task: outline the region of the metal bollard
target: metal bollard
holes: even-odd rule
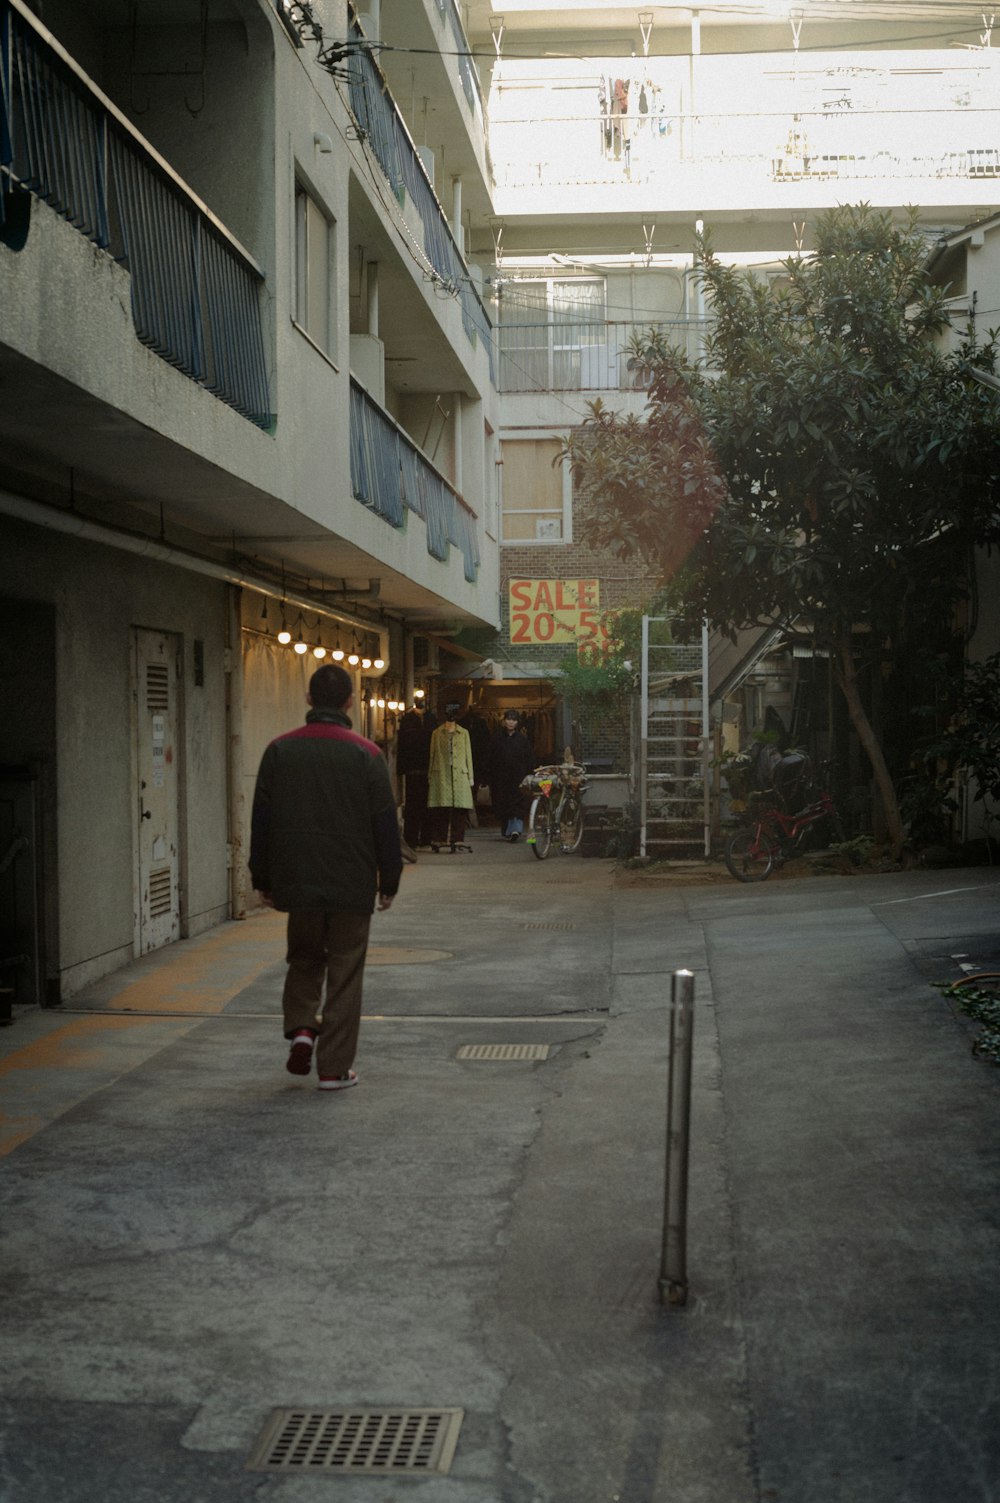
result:
[[[662,1253],[659,1283],[660,1304],[686,1305],[688,1291],[686,1262],[687,1206],[692,1054],[694,1013],[694,974],[687,970],[673,972],[671,991],[664,1216]]]

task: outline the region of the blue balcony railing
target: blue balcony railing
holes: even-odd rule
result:
[[[437,9],[450,30],[452,43],[457,55],[458,68],[463,90],[471,110],[475,115],[478,102],[478,115],[482,117],[481,89],[478,74],[456,0],[436,0]]]
[[[415,514],[425,522],[428,552],[435,558],[446,562],[451,544],[458,547],[463,554],[465,579],[474,584],[480,559],[475,514],[396,423],[357,382],[351,380],[350,453],[352,490],[355,498],[397,529],[405,526],[407,510]]]
[[[263,275],[238,244],[17,0],[0,0],[0,188],[10,193],[29,192],[48,204],[86,237],[120,261],[130,271],[132,320],[139,340],[254,423],[266,428],[271,420],[260,308]],[[0,190],[0,222],[4,195]]]
[[[422,224],[424,254],[442,282],[460,301],[464,331],[471,343],[481,340],[487,352],[491,380],[495,380],[494,349],[490,322],[477,292],[473,288],[467,267],[401,115],[392,98],[381,71],[368,53],[361,50],[351,56],[349,92],[351,110],[363,135],[377,159],[393,193],[401,202],[404,190],[414,204]],[[362,38],[363,32],[355,25],[355,34]]]

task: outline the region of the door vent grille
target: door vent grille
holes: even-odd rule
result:
[[[497,1061],[520,1060],[543,1060],[548,1058],[551,1045],[543,1043],[534,1044],[530,1043],[469,1044],[462,1046],[458,1051],[456,1057],[461,1060],[480,1060]]]
[[[152,713],[169,711],[169,666],[164,663],[148,663],[146,670],[146,707]]]
[[[302,1408],[273,1410],[248,1462],[247,1469],[273,1472],[340,1473],[391,1475],[446,1475],[450,1470],[464,1413],[462,1409],[356,1409],[310,1410]]]
[[[525,930],[568,931],[576,930],[576,923],[571,921],[561,922],[524,922],[519,926]]]
[[[149,918],[156,918],[170,913],[172,908],[172,880],[171,867],[150,873],[149,884]]]

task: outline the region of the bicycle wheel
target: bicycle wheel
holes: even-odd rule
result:
[[[579,847],[582,840],[584,825],[583,806],[576,797],[568,797],[561,811],[560,829],[559,833],[562,852],[567,854],[574,853]]]
[[[731,874],[739,881],[752,882],[765,880],[772,871],[778,850],[772,839],[758,826],[744,828],[731,837],[725,849],[725,862]]]
[[[527,842],[536,858],[542,860],[548,856],[552,841],[552,812],[549,799],[539,794],[532,802],[529,815]]]

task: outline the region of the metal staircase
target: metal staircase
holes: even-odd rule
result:
[[[639,796],[640,806],[640,855],[669,860],[700,857],[710,854],[708,679],[708,628],[703,628],[700,642],[684,644],[656,640],[669,634],[667,618],[643,617],[640,710]]]

